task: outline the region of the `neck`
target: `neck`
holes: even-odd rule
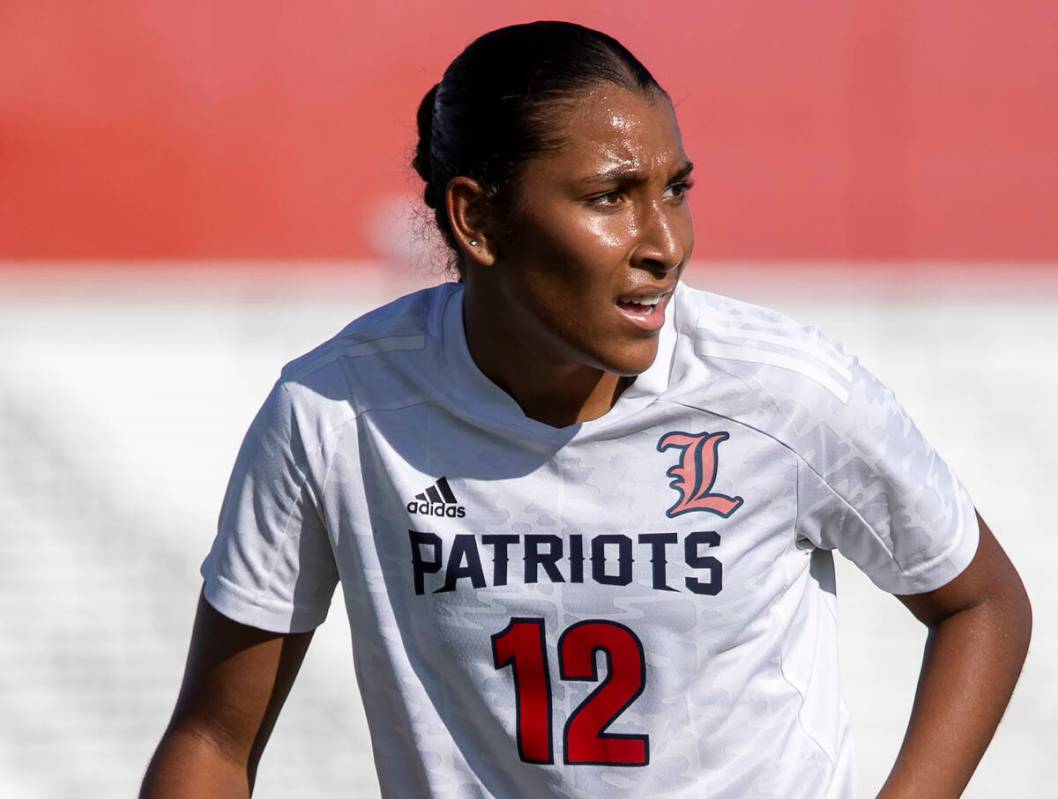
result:
[[[464,296],[464,323],[469,352],[478,369],[492,382],[513,398],[527,417],[554,427],[562,427],[599,418],[612,408],[623,391],[633,379],[573,361],[550,342],[539,341],[515,328],[510,319],[488,311],[499,306],[484,299],[468,284]]]

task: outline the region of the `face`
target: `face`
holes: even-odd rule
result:
[[[621,375],[634,375],[646,370],[654,360],[666,308],[693,247],[692,219],[685,195],[690,186],[690,164],[684,152],[675,116],[667,99],[653,93],[647,96],[608,84],[582,96],[558,117],[564,144],[525,164],[517,207],[505,220],[506,232],[497,243],[493,277],[503,297],[503,312],[522,337],[558,363],[581,364]]]

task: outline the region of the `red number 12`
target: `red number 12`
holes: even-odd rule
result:
[[[560,636],[558,647],[560,675],[563,680],[598,682],[596,654],[602,650],[606,658],[607,673],[600,685],[571,713],[564,729],[564,760],[565,764],[639,766],[649,764],[649,736],[644,734],[618,734],[604,732],[644,690],[645,662],[642,644],[630,629],[618,623],[601,620],[587,620],[570,625]],[[495,668],[512,667],[516,698],[518,750],[522,761],[552,765],[554,757],[551,729],[552,709],[551,683],[546,654],[543,618],[513,618],[504,630],[491,636]]]

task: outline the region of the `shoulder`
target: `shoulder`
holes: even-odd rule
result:
[[[356,319],[331,338],[283,366],[280,380],[295,383],[310,379],[313,375],[333,369],[333,364],[342,359],[368,358],[373,359],[388,353],[422,350],[432,327],[440,322],[440,317],[447,299],[460,288],[455,284],[444,284],[403,296]]]
[[[686,350],[693,353],[693,359],[707,369],[749,380],[766,388],[797,394],[814,394],[822,389],[843,404],[848,401],[857,360],[845,352],[841,345],[827,338],[819,328],[793,319],[777,310],[700,290],[685,288],[680,294],[681,307],[676,311],[679,321],[678,334]]]
[[[670,398],[681,404],[724,417],[769,436],[804,457],[817,453],[826,441],[866,438],[876,440],[891,433],[898,416],[902,427],[906,419],[891,392],[839,344],[827,338],[818,328],[795,320],[776,310],[706,292],[686,288],[679,296],[677,364],[681,365],[680,379],[671,387]]]
[[[357,318],[334,336],[284,366],[273,392],[303,422],[302,427],[334,428],[353,418],[367,406],[410,404],[422,396],[430,384],[438,360],[432,351],[437,345],[444,312],[449,300],[462,288],[450,282],[398,298]]]

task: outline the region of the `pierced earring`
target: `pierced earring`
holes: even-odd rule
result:
[[[471,239],[468,243],[472,246],[478,246],[479,242],[477,239]]]

